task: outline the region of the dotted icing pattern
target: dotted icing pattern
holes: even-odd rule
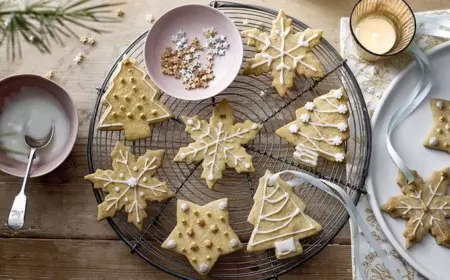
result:
[[[448,228],[447,220],[450,214],[450,196],[447,195],[449,180],[449,169],[447,168],[434,173],[429,181],[424,183],[414,170],[415,180],[413,184],[408,185],[406,179],[400,171],[399,174],[398,185],[402,188],[403,195],[389,198],[388,202],[382,206],[382,210],[388,213],[395,218],[400,217],[408,221],[404,235],[406,239],[406,248],[409,248],[413,243],[421,241],[428,232],[435,236],[437,243],[441,245],[450,246],[450,232]]]
[[[252,157],[246,153],[245,149],[241,145],[247,143],[255,138],[262,125],[247,121],[243,123],[234,124],[233,109],[226,100],[222,100],[215,108],[208,124],[205,120],[200,120],[197,116],[193,117],[183,117],[183,120],[186,125],[186,132],[190,133],[195,142],[186,147],[182,147],[177,154],[174,161],[190,163],[203,161],[202,165],[204,169],[202,173],[202,178],[206,179],[209,188],[213,188],[216,181],[222,177],[222,172],[225,168],[225,165],[236,169],[237,172],[253,172]]]
[[[152,124],[170,119],[174,116],[167,107],[158,101],[162,93],[156,86],[143,69],[138,66],[135,61],[125,57],[120,63],[120,68],[105,96],[103,102],[107,107],[99,122],[99,130],[125,130],[125,135],[127,140],[135,140],[147,138],[151,136]]]
[[[450,101],[445,100],[441,99],[431,99],[431,105],[434,125],[424,142],[424,146],[433,149],[440,150],[445,152],[450,153]]]
[[[188,258],[189,261],[196,271],[203,275],[208,274],[210,270],[221,255],[225,255],[241,249],[243,247],[238,237],[229,225],[228,199],[224,198],[212,202],[203,206],[198,205],[188,201],[178,200],[177,205],[177,224],[173,230],[162,245],[162,247],[184,255]],[[183,206],[187,204],[187,208]]]
[[[288,90],[294,86],[293,80],[295,76],[295,73],[309,77],[323,77],[323,72],[322,67],[319,61],[311,52],[314,47],[319,44],[322,31],[308,29],[303,32],[295,33],[292,24],[292,20],[288,18],[281,9],[277,18],[273,23],[272,29],[270,35],[257,29],[251,29],[243,32],[249,46],[255,46],[258,53],[255,58],[249,59],[243,73],[247,75],[253,74],[257,75],[271,71],[274,79],[273,85],[277,90],[280,96],[284,96]]]
[[[130,152],[130,147],[124,146],[121,142],[117,142],[115,148],[111,154],[113,170],[102,170],[98,169],[95,173],[85,176],[85,179],[93,183],[96,189],[100,189],[107,194],[103,201],[98,207],[98,219],[101,220],[110,217],[114,217],[119,210],[124,209],[128,214],[128,221],[131,222],[141,229],[147,214],[145,210],[147,206],[147,201],[164,201],[176,195],[168,188],[165,182],[161,182],[155,177],[156,171],[162,164],[164,154],[164,150],[147,151],[146,154],[140,157],[136,160],[135,156]]]
[[[276,131],[276,134],[285,139],[292,144],[296,145],[294,156],[296,160],[304,164],[315,167],[317,166],[319,155],[335,162],[343,162],[346,160],[345,149],[345,142],[350,136],[348,129],[348,121],[349,113],[347,105],[348,100],[344,88],[332,90],[328,93],[319,97],[315,98],[313,102],[307,102],[304,107],[297,110],[296,113],[298,119],[282,127]]]

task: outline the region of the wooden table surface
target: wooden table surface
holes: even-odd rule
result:
[[[15,74],[28,73],[43,74],[49,70],[55,71],[55,80],[69,92],[77,105],[80,122],[79,135],[73,151],[65,163],[54,172],[44,177],[30,180],[27,192],[28,200],[28,208],[26,224],[23,229],[16,231],[8,229],[6,222],[12,202],[21,185],[21,179],[0,173],[0,279],[175,279],[147,263],[138,256],[130,254],[129,249],[116,235],[106,221],[96,222],[97,204],[89,183],[83,180],[83,176],[88,172],[86,150],[89,122],[96,95],[95,87],[100,85],[111,64],[126,46],[150,25],[145,20],[146,14],[152,13],[156,18],[171,8],[187,2],[183,0],[130,0],[123,8],[126,13],[122,23],[108,27],[114,33],[94,36],[98,43],[95,47],[87,47],[79,43],[77,39],[69,39],[64,47],[54,46],[52,55],[42,55],[30,47],[24,47],[24,59],[11,63],[7,62],[4,50],[0,46],[0,78]],[[324,36],[335,48],[339,49],[339,32],[340,18],[349,15],[356,0],[248,0],[239,2],[261,5],[275,9],[283,8],[288,14],[301,20],[310,26],[324,30]],[[325,250],[300,267],[281,277],[283,279],[351,279],[351,241],[347,225]],[[450,0],[415,0],[409,1],[414,11],[420,11],[450,8]],[[79,65],[74,65],[73,60],[79,52],[84,52],[86,56],[85,61]],[[203,4],[208,1],[195,1]]]

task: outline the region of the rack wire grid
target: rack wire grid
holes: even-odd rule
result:
[[[371,135],[369,117],[359,86],[345,62],[325,39],[313,51],[324,67],[326,75],[319,79],[296,77],[295,89],[282,99],[271,86],[272,80],[271,75],[251,76],[239,75],[227,89],[216,97],[200,101],[185,101],[163,94],[160,100],[173,111],[175,118],[155,125],[150,139],[127,142],[122,131],[100,131],[95,128],[106,107],[100,101],[107,88],[118,63],[124,55],[134,58],[144,67],[143,56],[144,44],[147,32],[143,32],[114,63],[99,90],[91,122],[88,145],[88,163],[91,174],[97,168],[110,169],[111,163],[110,154],[117,140],[124,141],[136,155],[143,155],[147,149],[162,149],[166,151],[163,166],[156,175],[171,186],[179,199],[185,199],[201,205],[226,196],[230,199],[230,224],[246,247],[253,228],[246,220],[253,203],[252,197],[261,177],[267,169],[274,173],[288,169],[301,171],[335,183],[342,187],[356,203],[359,199],[367,172],[371,148]],[[214,190],[208,189],[205,180],[200,177],[202,169],[198,164],[173,163],[173,159],[180,147],[187,146],[191,141],[180,118],[184,115],[191,116],[198,115],[202,118],[209,118],[215,105],[225,97],[234,107],[236,122],[248,120],[265,125],[253,142],[245,147],[252,156],[256,172],[238,174],[232,169],[226,170],[222,179],[217,182]],[[349,123],[351,137],[346,144],[348,160],[345,165],[321,159],[316,169],[297,164],[293,159],[294,147],[275,135],[275,130],[295,118],[295,110],[317,96],[339,87],[344,87],[349,95],[349,105],[351,112]],[[319,234],[301,241],[304,252],[296,257],[284,260],[277,260],[273,250],[254,252],[239,251],[220,258],[207,278],[232,278],[265,279],[274,278],[293,269],[319,252],[336,236],[349,218],[344,207],[333,197],[311,186],[305,185],[294,190],[307,205],[306,212],[323,226],[323,231]],[[198,276],[185,257],[160,247],[162,243],[176,225],[176,198],[168,202],[159,204],[150,204],[147,209],[149,218],[141,231],[127,221],[126,213],[118,213],[115,218],[107,219],[122,240],[137,254],[156,267],[175,276],[186,279],[194,279]],[[225,13],[241,31],[248,28],[260,28],[269,33],[273,21],[278,12],[263,7],[216,1],[210,4]],[[297,32],[308,28],[301,22],[293,18],[293,24]],[[245,47],[244,60],[254,56],[254,48]],[[103,201],[104,195],[101,191],[93,189],[98,203]],[[243,24],[247,19],[249,24]]]

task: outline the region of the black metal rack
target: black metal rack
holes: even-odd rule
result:
[[[367,174],[371,148],[371,136],[369,115],[358,84],[345,62],[324,38],[314,51],[326,71],[325,77],[318,79],[296,77],[296,89],[291,91],[287,97],[281,98],[271,86],[272,79],[270,75],[252,76],[237,76],[235,80],[224,92],[213,98],[200,101],[182,101],[165,94],[160,98],[174,113],[176,118],[154,125],[152,138],[136,141],[126,141],[122,131],[100,131],[95,128],[105,108],[100,101],[108,86],[118,63],[124,55],[134,58],[144,67],[143,54],[146,31],[128,46],[113,64],[103,83],[97,90],[98,95],[91,121],[87,151],[89,172],[94,172],[96,168],[110,169],[110,153],[117,140],[124,141],[138,155],[144,154],[147,149],[162,149],[166,151],[163,168],[158,171],[158,176],[174,188],[178,198],[187,199],[200,205],[222,197],[230,197],[230,224],[245,244],[248,240],[253,227],[245,221],[253,203],[252,196],[258,185],[258,181],[267,168],[274,173],[288,169],[299,170],[333,182],[344,188],[356,203],[363,192],[364,182]],[[191,142],[180,119],[182,115],[209,117],[213,108],[225,96],[234,108],[236,121],[251,120],[265,125],[256,139],[247,145],[247,150],[253,157],[255,172],[251,174],[238,174],[233,170],[225,170],[223,179],[218,181],[214,190],[208,189],[204,180],[200,178],[201,170],[197,164],[172,163],[173,159],[179,148]],[[317,96],[339,87],[344,87],[348,93],[351,115],[349,122],[351,138],[346,144],[348,159],[347,165],[320,160],[318,167],[313,169],[296,163],[292,158],[293,148],[273,133],[276,129],[295,118],[295,110]],[[348,219],[345,209],[337,200],[315,188],[303,186],[295,190],[307,205],[306,212],[323,226],[323,231],[316,236],[301,241],[305,252],[294,258],[279,261],[275,258],[273,250],[262,252],[247,252],[243,250],[230,255],[221,257],[207,278],[235,278],[262,279],[275,278],[309,259],[325,247],[341,229]],[[164,204],[153,204],[148,207],[149,218],[141,232],[128,222],[125,214],[121,213],[108,221],[123,241],[137,254],[156,267],[175,276],[186,279],[197,279],[198,275],[184,257],[161,248],[162,243],[176,224],[176,198]],[[210,5],[220,10],[233,20],[240,31],[252,27],[270,31],[272,21],[278,12],[263,7],[227,2],[214,1]],[[295,30],[300,31],[309,27],[293,18]],[[252,48],[245,47],[244,59],[255,56]],[[105,195],[100,191],[94,190],[97,201],[102,202]],[[249,25],[242,25],[245,19],[249,20]]]

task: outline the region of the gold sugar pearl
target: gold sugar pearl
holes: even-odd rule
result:
[[[129,96],[127,95],[124,97],[126,101],[130,101],[131,100]]]
[[[125,110],[125,106],[123,105],[121,105],[120,108],[122,111]]]
[[[131,83],[135,82],[135,78],[133,77],[131,77],[130,80],[130,82],[133,82]]]
[[[182,234],[179,230],[177,233],[178,238],[179,237],[183,236],[182,235]]]
[[[218,228],[216,224],[212,225],[210,227],[211,232],[216,233],[218,230]]]
[[[224,231],[224,235],[227,236],[228,236],[228,232],[226,231]]]
[[[113,97],[114,99],[118,99],[119,96],[116,94],[114,94]]]
[[[127,117],[131,119],[133,116],[131,112],[128,112],[126,115]]]
[[[154,110],[151,110],[151,114],[153,115],[157,115],[158,111],[156,109],[152,109]]]
[[[137,87],[136,86],[132,86],[132,90],[136,92],[137,91]]]
[[[140,115],[139,115],[141,119],[145,119],[145,114],[144,113],[140,113]]]
[[[205,221],[203,219],[199,219],[198,221],[197,219],[197,224],[202,227],[205,225]]]
[[[207,255],[206,258],[206,260],[210,260],[211,259],[210,255]]]
[[[142,109],[142,105],[138,103],[136,106],[137,109]]]
[[[223,249],[219,246],[218,245],[217,249],[220,253],[222,250]]]
[[[198,210],[194,210],[194,213],[197,217],[199,214]]]
[[[442,122],[444,122],[446,119],[442,116],[438,119]]]
[[[443,133],[443,130],[440,128],[438,128],[437,131],[439,134]]]
[[[194,256],[191,260],[193,262],[197,262],[197,260]]]
[[[182,252],[186,252],[186,249],[184,248],[181,249]]]
[[[208,217],[211,217],[212,213],[209,211],[206,213]]]
[[[449,148],[450,146],[450,144],[447,142],[445,142],[444,145],[444,147]]]
[[[132,73],[132,69],[128,69],[128,71],[127,69],[128,73],[132,74],[130,73]]]
[[[112,117],[117,117],[117,113],[116,112],[112,112],[111,116],[112,114]]]
[[[213,244],[210,240],[206,239],[204,242],[204,243],[207,248],[211,248]]]
[[[121,77],[120,80],[119,78],[120,83],[125,83],[125,79]]]
[[[187,220],[185,219],[183,219],[182,222],[183,224],[187,224]]]
[[[224,216],[220,216],[220,220],[222,221],[226,221],[225,220]]]
[[[186,234],[187,232],[188,236],[193,236],[194,234],[194,233],[193,229],[189,227],[190,228],[186,229]]]
[[[189,246],[190,249],[194,251],[198,250],[199,247],[198,246],[196,243],[197,242],[192,241]]]
[[[450,131],[450,124],[448,124],[445,126],[446,130]]]
[[[141,95],[140,99],[141,98],[143,100],[147,99],[146,98],[145,95]]]

